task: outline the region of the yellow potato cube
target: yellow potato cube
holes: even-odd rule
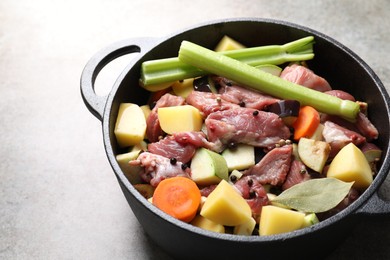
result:
[[[145,120],[146,120],[151,112],[150,106],[146,104],[147,105],[143,105],[139,108],[141,108],[144,114]]]
[[[133,151],[126,153],[120,154],[116,156],[116,159],[121,169],[125,175],[132,184],[137,184],[142,182],[141,178],[140,177],[140,173],[143,169],[139,166],[132,166],[128,163],[131,161],[137,159],[138,155],[139,155],[140,151]]]
[[[207,218],[212,221],[220,224],[226,226],[237,226],[242,224],[248,221],[251,217],[252,212],[248,204],[242,196],[236,191],[234,187],[224,180],[222,180],[214,190],[210,193],[205,202],[200,213],[203,217]]]
[[[200,131],[202,127],[203,121],[202,117],[198,109],[190,105],[183,105],[181,106],[162,107],[157,110],[159,122],[162,129],[165,133],[170,134],[181,132],[190,131]]]
[[[146,85],[141,85],[142,87],[151,92],[155,92],[169,88],[174,82],[166,82],[168,83],[163,83],[150,85],[144,86]]]
[[[147,149],[147,143],[145,141],[141,141],[140,143],[133,146],[129,148],[128,152],[135,152],[146,151]]]
[[[222,225],[214,222],[208,219],[203,217],[204,216],[197,215],[191,222],[192,225],[199,227],[203,229],[215,232],[221,233],[225,233],[225,227]]]
[[[184,98],[188,98],[187,97],[193,90],[193,84],[194,78],[188,78],[190,79],[185,79],[181,81],[177,81],[172,85],[172,89],[175,94]]]
[[[248,221],[240,225],[234,227],[233,233],[237,235],[244,235],[248,236],[252,235],[252,233],[255,227],[256,223],[255,219],[254,218],[250,218]]]
[[[352,143],[350,143],[342,148],[336,155],[331,163],[327,172],[327,177],[331,177],[336,178],[345,182],[350,182],[354,181],[353,187],[357,189],[364,190],[372,183],[373,179],[372,172],[369,164],[365,156],[359,148]]]
[[[220,51],[224,51],[235,50],[245,48],[245,46],[233,39],[228,36],[225,35],[216,46],[215,51],[220,52]]]
[[[304,213],[291,210],[270,205],[262,207],[261,215],[260,219],[259,228],[259,235],[271,235],[289,232],[296,230],[301,228],[303,224],[305,215]]]
[[[144,114],[141,108],[137,104],[129,103],[121,103],[119,109],[118,114],[114,131],[117,141],[120,147],[124,147],[131,146],[135,145],[139,143],[144,139],[146,128],[146,122]]]

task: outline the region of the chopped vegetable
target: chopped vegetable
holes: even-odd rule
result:
[[[254,218],[250,218],[248,221],[240,225],[235,226],[233,230],[233,234],[239,235],[243,235],[248,236],[252,235],[254,229],[256,225],[256,221]]]
[[[310,105],[317,109],[318,111],[333,115],[338,115],[351,121],[355,121],[360,109],[358,104],[349,100],[345,100],[314,90],[296,84],[260,70],[245,63],[234,59],[187,41],[183,41],[179,51],[179,59],[183,62],[214,74],[229,78],[234,81],[276,97],[284,99],[294,99],[299,101],[303,105]]]
[[[154,84],[153,84],[146,86],[143,85],[144,88],[149,91],[154,92],[166,89],[170,87],[174,82],[175,81],[170,81],[172,82],[165,82]]]
[[[200,191],[195,182],[188,178],[179,176],[165,179],[159,183],[157,187],[154,192],[153,199],[153,204],[160,209],[170,215],[176,218],[185,222],[190,222],[195,216],[197,212],[198,208],[200,204],[201,196]]]
[[[317,128],[311,136],[307,138],[312,139],[318,141],[322,141],[324,139],[322,133],[323,133],[324,125],[325,124],[320,123]]]
[[[116,159],[121,169],[129,181],[134,184],[137,184],[142,182],[140,175],[141,167],[136,167],[129,165],[129,162],[136,159],[140,153],[140,150],[136,151],[132,151],[125,153],[116,155]]]
[[[200,215],[197,215],[191,222],[191,224],[200,228],[211,231],[221,233],[225,233],[225,227],[222,225],[214,222]]]
[[[149,184],[140,183],[138,184],[134,184],[134,188],[145,198],[148,199],[153,197],[153,195],[155,188]]]
[[[319,114],[313,107],[309,106],[304,106],[299,109],[298,119],[297,117],[297,119],[292,125],[294,129],[294,140],[298,140],[303,137],[309,137],[313,135],[320,123],[320,118]]]
[[[307,138],[300,138],[298,145],[298,152],[300,160],[308,167],[317,172],[321,173],[326,163],[330,153],[331,148],[329,144],[325,142]]]
[[[373,174],[376,174],[377,170],[376,166],[380,159],[382,155],[382,150],[374,144],[372,143],[367,143],[360,147],[360,148],[365,156],[372,170]]]
[[[225,158],[229,171],[238,170],[243,170],[255,165],[255,150],[253,146],[245,144],[237,144],[234,148],[230,149],[226,149],[222,152],[222,156]]]
[[[312,59],[314,56],[312,48],[314,37],[310,36],[282,45],[272,45],[248,48],[219,52],[223,55],[239,60],[252,66],[256,66],[264,64],[272,64],[277,65],[292,61],[300,61]],[[148,88],[149,90],[153,87],[146,87],[150,85],[156,85],[160,87],[162,83],[191,78],[207,74],[208,73],[190,65],[184,63],[177,58],[167,58],[156,60],[146,61],[142,63],[141,72],[141,85]]]
[[[371,168],[365,156],[361,150],[357,146],[352,143],[350,143],[343,147],[337,154],[331,163],[327,172],[327,177],[332,177],[347,182],[354,181],[354,188],[361,190],[365,189],[372,183],[373,179]]]
[[[224,51],[242,49],[246,47],[239,42],[226,35],[225,35],[216,46],[215,51],[219,52]]]
[[[185,98],[192,92],[194,88],[193,86],[194,78],[188,78],[190,79],[179,80],[172,84],[172,89],[175,95]]]
[[[226,181],[222,180],[214,190],[210,193],[205,202],[200,213],[200,215],[209,219],[217,223],[228,226],[235,226],[243,224],[247,222],[252,216],[251,210],[247,202],[235,188]]]
[[[137,104],[129,103],[121,103],[119,109],[115,126],[114,132],[118,143],[120,147],[126,147],[135,145],[139,143],[144,139],[145,135],[146,127],[146,123],[145,116],[143,111]]]
[[[293,231],[301,228],[303,224],[305,215],[304,213],[278,207],[271,205],[266,205],[268,206],[263,206],[260,219],[259,232],[260,235],[271,235],[283,233]]]
[[[267,107],[267,111],[272,112],[278,115],[283,121],[287,126],[291,126],[296,120],[299,114],[300,108],[300,104],[298,101],[294,100],[281,100],[279,101],[274,103],[268,106]]]
[[[280,76],[281,73],[283,69],[280,67],[275,65],[269,64],[263,64],[265,65],[260,65],[255,67],[263,71],[271,74],[275,76]]]
[[[229,178],[229,182],[232,184],[233,184],[243,176],[243,175],[240,171],[236,170],[233,170],[230,174]]]
[[[157,112],[159,121],[162,129],[165,133],[171,134],[180,132],[191,131],[198,131],[201,129],[203,121],[202,117],[198,109],[190,105],[182,105],[180,106],[176,106],[164,107],[158,108]]]
[[[122,128],[141,127],[148,121],[148,128],[157,138],[135,142],[138,137],[147,138],[144,134],[121,137],[116,127],[118,146],[125,139],[129,139],[122,149],[125,153],[117,155],[117,162],[136,190],[157,207],[174,217],[198,227],[215,232],[242,235],[273,235],[308,227],[319,222],[316,213],[321,213],[321,220],[329,217],[350,204],[372,183],[382,151],[374,143],[361,142],[345,145],[352,140],[340,143],[344,148],[334,145],[333,141],[344,138],[344,130],[352,132],[349,125],[334,127],[337,131],[330,139],[326,128],[331,121],[325,121],[325,126],[320,123],[320,113],[342,116],[349,121],[360,120],[360,104],[355,103],[354,98],[344,101],[336,95],[329,95],[309,88],[305,83],[296,84],[279,77],[283,68],[271,64],[255,66],[244,64],[260,60],[251,55],[252,48],[236,52],[230,52],[225,56],[188,42],[183,42],[176,62],[206,75],[179,80],[169,83],[164,82],[144,87],[151,91],[151,97],[145,106],[131,105],[137,115],[126,119],[130,122],[122,122],[124,102],[119,109],[117,122]],[[285,133],[281,134],[273,128],[266,131],[270,138],[276,137],[270,146],[254,147],[249,129],[239,132],[225,124],[218,125],[205,120],[203,112],[209,104],[218,111],[226,111],[222,104],[228,104],[229,94],[232,94],[230,110],[232,114],[225,114],[216,120],[226,122],[233,119],[241,125],[252,123],[254,119],[261,119],[264,113],[273,117],[285,127]],[[308,53],[312,55],[312,36],[283,46],[289,48],[288,56]],[[281,53],[271,56],[280,46],[266,46],[253,49],[262,50],[264,60],[270,59],[279,60]],[[261,101],[265,95],[264,105],[255,108],[257,99]],[[171,73],[174,69],[169,66],[166,72],[163,68],[157,73]],[[240,117],[241,112],[249,115],[247,119]],[[192,97],[194,93],[199,94],[199,101]],[[262,121],[259,125],[268,126],[268,122]],[[263,93],[246,89],[245,87],[253,88]],[[186,161],[179,158],[186,153]],[[251,174],[256,171],[268,174]],[[336,148],[330,156],[330,148]],[[369,135],[374,140],[378,135]],[[283,160],[285,154],[289,160]]]
[[[315,213],[308,213],[310,214],[305,215],[303,223],[302,228],[308,227],[313,225],[319,223],[319,220]]]
[[[228,168],[227,163],[224,158],[219,154],[205,148],[199,148],[196,152],[192,159],[191,164],[191,177],[197,184],[202,185],[206,185],[217,184],[223,179],[228,180]]]
[[[334,178],[320,178],[305,181],[295,185],[283,192],[271,201],[287,206],[298,211],[315,213],[324,212],[333,208],[339,204],[343,200],[350,190],[354,182],[344,182]]]
[[[193,82],[193,89],[197,91],[217,93],[217,91],[215,85],[213,81],[209,75],[201,77],[195,79]]]
[[[145,119],[146,120],[151,112],[150,106],[148,104],[140,106],[141,110],[143,111]]]

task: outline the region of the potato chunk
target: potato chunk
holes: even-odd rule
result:
[[[361,150],[352,143],[350,143],[342,148],[337,154],[331,163],[327,172],[327,177],[332,177],[346,182],[350,182],[354,181],[353,187],[357,189],[364,190],[372,183],[373,179],[372,172],[369,164],[365,156]]]
[[[184,98],[188,98],[187,97],[193,90],[193,84],[194,78],[188,78],[190,79],[185,79],[181,81],[177,81],[172,85],[172,89],[175,94]]]
[[[114,131],[117,141],[120,147],[126,147],[135,145],[139,143],[144,139],[146,128],[146,122],[143,110],[136,104],[130,103],[121,103],[119,109],[116,123]]]
[[[296,230],[301,228],[304,222],[305,213],[304,213],[291,210],[270,205],[267,205],[262,208],[259,226],[259,235],[271,235],[289,232]]]
[[[239,42],[226,35],[225,35],[216,46],[215,51],[220,52],[220,51],[224,51],[235,50],[244,48],[246,47]]]
[[[254,218],[250,218],[248,221],[240,225],[234,227],[233,234],[240,235],[244,235],[248,236],[252,235],[254,229],[256,224],[256,222]]]
[[[203,120],[201,115],[198,109],[190,105],[184,105],[180,106],[164,107],[158,108],[157,112],[160,125],[162,129],[165,133],[171,134],[180,132],[191,131],[200,131],[202,126]]]
[[[251,217],[251,210],[248,204],[238,192],[226,181],[222,180],[214,190],[210,194],[207,198],[202,208],[200,215],[222,225],[231,226],[237,226],[246,223]]]
[[[139,166],[132,166],[128,163],[131,161],[137,159],[138,155],[140,154],[140,150],[136,151],[134,151],[122,154],[116,155],[116,159],[121,169],[125,175],[132,184],[137,184],[142,182],[141,178],[140,177],[140,173],[143,169]]]
[[[145,120],[146,120],[151,112],[151,109],[149,105],[147,104],[145,105],[140,106],[140,107],[144,114]]]
[[[191,222],[192,225],[199,227],[203,229],[215,232],[221,233],[225,233],[225,227],[222,225],[214,222],[200,215],[197,215]]]

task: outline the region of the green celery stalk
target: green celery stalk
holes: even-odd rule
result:
[[[252,66],[256,66],[266,64],[280,65],[286,62],[309,60],[314,57],[313,50],[313,46],[314,36],[308,36],[288,43],[283,45],[272,45],[248,48],[221,52],[222,54],[246,63]],[[141,85],[146,86],[153,85],[205,75],[206,72],[182,62],[177,57],[173,58],[160,59],[143,62],[141,68]]]
[[[293,99],[297,100],[303,105],[309,105],[321,112],[340,116],[350,121],[355,121],[358,113],[360,109],[358,104],[348,100],[344,100],[288,81],[255,68],[242,62],[223,55],[187,41],[183,41],[179,51],[179,60],[210,73],[225,77],[242,84],[273,96],[283,99]]]

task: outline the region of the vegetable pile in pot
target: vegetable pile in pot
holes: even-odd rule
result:
[[[376,165],[381,156],[381,151],[375,144],[379,132],[366,116],[367,104],[340,90],[333,89],[326,80],[306,66],[305,61],[313,58],[313,37],[307,37],[282,45],[264,46],[248,48],[225,35],[213,52],[190,42],[183,42],[177,58],[148,61],[143,63],[140,79],[141,86],[151,92],[149,103],[142,106],[126,102],[120,105],[114,133],[122,152],[116,157],[123,171],[138,191],[154,205],[173,217],[201,228],[216,232],[243,235],[270,235],[288,232],[313,225],[339,212],[353,202],[371,184],[376,173]]]

